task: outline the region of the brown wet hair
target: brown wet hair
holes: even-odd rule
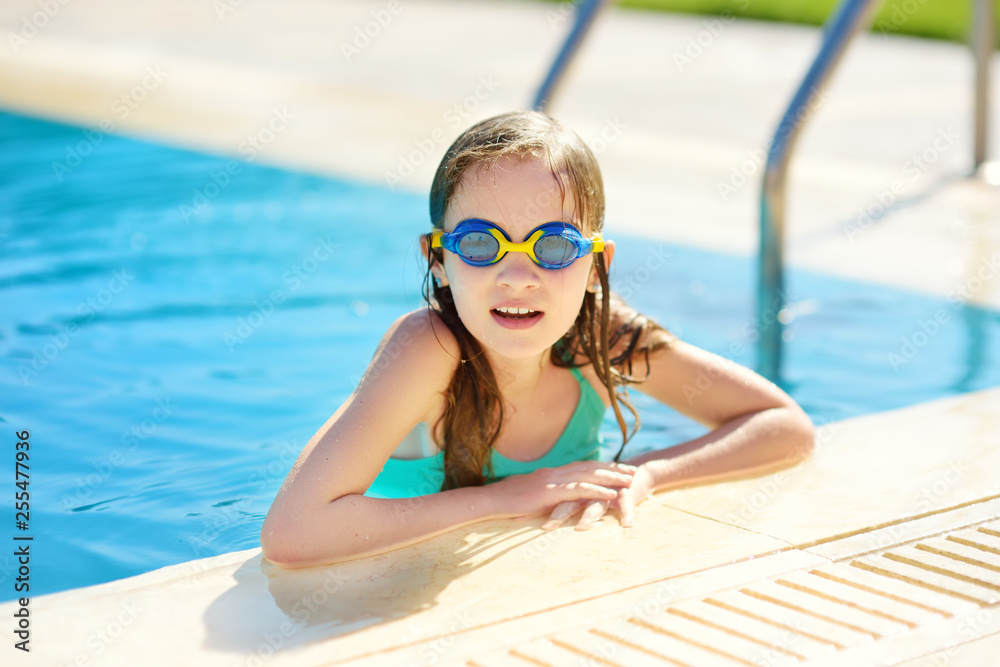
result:
[[[445,213],[464,175],[472,169],[490,168],[501,159],[535,158],[545,161],[557,181],[563,201],[569,193],[584,235],[602,231],[604,220],[604,185],[596,158],[579,136],[546,114],[532,111],[507,113],[483,120],[464,132],[447,151],[434,176],[430,194],[430,216],[434,229],[443,229]],[[444,489],[485,484],[492,476],[491,451],[501,431],[504,417],[503,400],[493,370],[478,341],[470,334],[459,317],[449,288],[432,279],[432,267],[443,262],[443,250],[428,248],[428,265],[424,283],[424,297],[457,339],[461,357],[446,394],[445,410],[434,430],[443,436],[444,460]],[[648,354],[653,350],[670,346],[672,336],[657,324],[626,306],[610,289],[604,253],[593,254],[600,285],[599,292],[586,291],[579,315],[570,330],[551,347],[551,361],[559,367],[574,367],[592,364],[599,380],[606,387],[624,440],[614,460],[618,462],[626,444],[641,425],[624,385],[643,381],[632,374],[633,358],[644,356],[648,372]],[[636,423],[630,434],[620,406],[630,411]]]

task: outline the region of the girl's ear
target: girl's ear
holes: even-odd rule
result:
[[[610,273],[611,264],[614,254],[615,246],[614,241],[607,240],[605,244],[603,252],[606,270]],[[597,271],[595,257],[594,265],[591,271],[587,291],[594,292],[600,287],[600,282]]]
[[[434,261],[431,268],[432,273],[439,287],[443,287],[448,286],[448,280],[443,266],[440,262]],[[431,250],[429,246],[429,235],[422,235],[420,238],[421,250],[426,260],[431,261],[430,254]]]

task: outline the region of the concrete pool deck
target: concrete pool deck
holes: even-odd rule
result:
[[[300,572],[278,572],[253,550],[187,563],[112,583],[33,599],[34,656],[18,656],[19,664],[215,664],[622,664],[832,664],[983,665],[1000,652],[1000,391],[993,389],[824,426],[815,458],[800,467],[764,477],[661,493],[641,508],[636,528],[624,532],[612,516],[587,534],[564,529],[544,534],[534,523],[481,523],[385,556]],[[239,157],[250,140],[258,161],[426,192],[435,161],[458,132],[479,117],[526,105],[569,24],[558,5],[525,3],[250,1],[131,3],[113,0],[52,4],[47,15],[37,1],[11,0],[0,6],[0,108]],[[962,46],[874,35],[862,37],[846,59],[802,138],[790,181],[787,255],[789,264],[941,296],[960,294],[971,303],[1000,308],[1000,188],[966,176],[971,162],[971,57]],[[755,252],[760,153],[818,44],[815,29],[611,9],[601,18],[552,108],[598,151],[608,188],[608,228],[740,254]],[[1000,101],[994,93],[992,158],[1000,159]],[[995,62],[993,91],[1000,90],[1000,62]]]
[[[999,388],[830,424],[819,429],[816,456],[800,466],[760,477],[658,493],[640,507],[635,527],[625,530],[610,516],[585,533],[568,527],[542,532],[542,520],[478,523],[388,554],[299,571],[283,571],[263,560],[258,548],[190,562],[105,584],[45,596],[32,600],[33,658],[15,664],[79,665],[167,665],[621,665],[831,665],[981,665],[1000,648],[1000,444]],[[9,618],[17,603],[5,603],[0,612]]]

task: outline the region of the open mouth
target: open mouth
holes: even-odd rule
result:
[[[513,308],[504,307],[493,309],[492,312],[499,317],[507,319],[529,319],[541,315],[541,312],[525,308]]]

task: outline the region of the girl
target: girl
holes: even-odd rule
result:
[[[435,175],[429,200],[433,231],[420,241],[429,266],[424,288],[429,307],[403,315],[389,328],[359,386],[304,448],[277,495],[261,530],[263,555],[283,567],[302,567],[382,553],[479,520],[549,515],[543,528],[552,529],[581,512],[575,528],[584,531],[613,507],[623,527],[632,526],[636,508],[653,490],[767,470],[803,458],[812,449],[812,423],[782,390],[752,372],[678,340],[655,323],[627,307],[609,291],[608,275],[615,244],[602,238],[604,207],[602,179],[595,157],[577,135],[543,113],[517,112],[490,118],[465,131],[448,150]],[[629,384],[713,429],[707,435],[667,449],[645,453],[624,461],[598,461],[600,421],[607,406],[612,407],[626,443],[629,436],[621,407],[638,418],[624,390]],[[395,494],[376,492],[389,483],[411,487]],[[710,388],[694,390],[700,376],[713,378]]]

